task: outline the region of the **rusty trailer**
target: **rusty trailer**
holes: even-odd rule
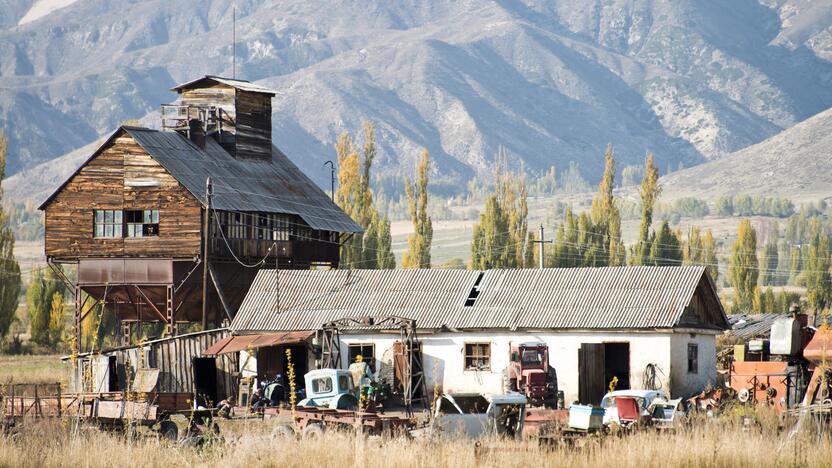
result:
[[[375,435],[379,436],[405,434],[413,427],[412,420],[395,416],[381,415],[375,412],[345,410],[313,407],[281,408],[271,407],[264,410],[264,419],[290,419],[295,425],[283,424],[277,427],[284,435],[295,435],[295,427],[299,428],[301,438],[308,439],[320,436],[326,430],[359,430],[368,435]]]

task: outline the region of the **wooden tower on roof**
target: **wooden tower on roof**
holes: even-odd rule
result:
[[[208,76],[173,88],[181,95],[179,103],[162,106],[162,130],[121,126],[39,207],[45,214],[45,253],[50,266],[60,272],[59,264],[77,269],[77,280],[64,279],[75,293],[76,334],[80,344],[80,326],[97,304],[102,304],[120,319],[123,342],[128,342],[137,323],[163,323],[166,335],[176,334],[178,324],[203,321],[218,325],[231,320],[253,281],[258,267],[305,269],[315,266],[338,267],[341,238],[361,232],[361,228],[271,142],[271,90],[245,81]],[[210,178],[213,188],[210,200],[206,195],[206,181]]]

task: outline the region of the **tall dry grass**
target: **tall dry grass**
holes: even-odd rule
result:
[[[793,438],[775,428],[744,430],[733,418],[707,420],[672,434],[644,431],[627,436],[605,438],[602,444],[582,449],[539,450],[535,442],[492,440],[483,443],[492,450],[477,459],[473,443],[469,440],[410,440],[402,438],[385,441],[333,432],[316,441],[299,441],[271,438],[272,424],[261,421],[223,422],[224,441],[202,449],[168,445],[149,437],[134,439],[93,429],[81,430],[77,436],[71,436],[67,423],[49,422],[30,425],[16,437],[0,436],[0,466],[110,467],[115,466],[201,466],[374,467],[470,467],[489,466],[510,467],[551,466],[590,467],[606,466],[643,468],[674,466],[693,467],[828,466],[832,457],[832,441],[827,430],[819,433],[813,425]]]

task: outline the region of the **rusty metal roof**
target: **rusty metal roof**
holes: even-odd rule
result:
[[[178,85],[170,90],[180,92],[181,90],[199,87],[205,82],[210,82],[222,84],[245,91],[259,93],[268,94],[272,96],[276,95],[276,91],[250,82],[245,80],[241,80],[210,75],[206,75],[206,76]]]
[[[468,271],[460,270],[406,270],[260,271],[230,327],[233,332],[315,330],[328,321],[351,317],[395,315],[415,319],[420,329],[638,329],[671,328],[677,326],[696,289],[703,282],[719,304],[714,287],[703,267],[694,266],[668,267],[628,267]],[[728,327],[722,306],[713,315],[718,318],[710,326],[721,330]],[[480,275],[479,294],[470,306],[464,305]]]

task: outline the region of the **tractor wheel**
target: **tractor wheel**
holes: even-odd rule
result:
[[[178,427],[173,421],[169,420],[160,421],[158,433],[161,440],[169,442],[176,442],[178,438]]]
[[[304,441],[317,440],[323,437],[324,431],[322,425],[318,424],[309,424],[302,430],[301,437]]]
[[[291,425],[287,424],[281,424],[276,426],[272,432],[272,439],[276,440],[281,439],[292,439],[296,438],[296,434],[294,429]]]

